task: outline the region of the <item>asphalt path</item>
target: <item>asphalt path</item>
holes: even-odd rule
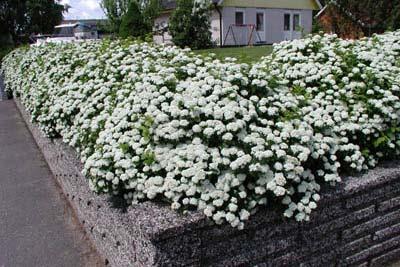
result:
[[[27,266],[54,267],[63,266],[68,267],[91,266],[101,266],[100,259],[83,232],[72,211],[50,171],[41,153],[12,100],[0,101],[0,267],[23,267]]]

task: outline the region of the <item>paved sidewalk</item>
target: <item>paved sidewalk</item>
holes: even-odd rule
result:
[[[60,191],[30,133],[17,110],[12,100],[0,101],[0,267],[23,267],[27,266],[58,267],[101,266],[96,252],[92,249],[75,220],[67,203]]]

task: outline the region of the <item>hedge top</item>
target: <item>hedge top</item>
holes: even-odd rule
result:
[[[243,228],[244,222],[262,205],[276,205],[282,208],[284,216],[308,221],[310,213],[317,207],[321,185],[341,182],[340,173],[359,172],[375,166],[379,160],[397,158],[400,152],[399,129],[400,101],[400,32],[392,32],[357,41],[344,41],[333,35],[316,35],[300,40],[275,45],[273,53],[252,66],[198,56],[188,50],[129,41],[107,41],[44,46],[16,50],[5,58],[2,68],[8,90],[19,96],[34,120],[48,136],[61,138],[79,152],[91,187],[94,191],[123,195],[129,204],[150,199],[159,199],[171,203],[171,208],[181,210],[198,209],[217,223],[228,222],[234,227]]]

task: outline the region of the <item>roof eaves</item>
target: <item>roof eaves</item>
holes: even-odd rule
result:
[[[323,7],[320,1],[321,0],[315,0],[319,8],[319,9],[323,9]]]
[[[315,18],[319,18],[325,11],[329,5],[330,4],[326,4],[315,16]]]

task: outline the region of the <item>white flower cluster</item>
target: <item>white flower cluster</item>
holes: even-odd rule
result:
[[[79,152],[84,166],[83,172],[89,179],[90,188],[98,192],[122,195],[129,204],[156,198],[168,202],[173,209],[186,210],[194,207],[218,223],[227,222],[240,229],[244,227],[244,223],[260,206],[271,205],[283,206],[284,215],[301,221],[309,219],[320,198],[319,192],[322,185],[341,182],[340,174],[365,170],[376,165],[378,160],[394,158],[400,154],[399,127],[400,103],[400,32],[393,32],[358,41],[343,41],[332,35],[314,36],[305,39],[276,45],[272,54],[253,66],[197,56],[188,50],[129,41],[109,41],[63,44],[18,49],[5,58],[1,71],[5,77],[7,90],[19,96],[34,120],[49,137],[60,137]]]
[[[284,170],[286,181],[295,180],[296,184],[288,188],[289,192],[281,202],[288,206],[284,214],[288,217],[295,215],[298,220],[309,219],[310,210],[314,209],[319,197],[317,193],[322,182],[332,183],[340,181],[339,172],[343,173],[358,172],[375,166],[379,159],[390,159],[400,155],[400,98],[400,57],[400,32],[393,32],[358,41],[344,41],[333,35],[316,35],[305,39],[282,43],[275,45],[273,54],[252,67],[249,78],[252,82],[252,95],[263,95],[256,100],[261,111],[260,118],[274,121],[274,135],[266,140],[278,139],[277,144],[284,145],[282,161],[274,171]],[[276,190],[283,179],[279,176],[279,183],[276,174],[270,188]],[[265,99],[266,90],[270,92]],[[289,164],[290,168],[281,168]],[[294,172],[293,166],[299,170]]]

